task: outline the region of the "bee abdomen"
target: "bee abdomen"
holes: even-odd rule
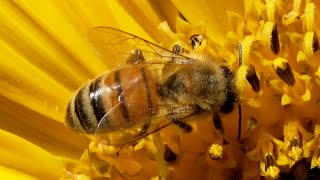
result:
[[[93,81],[88,85],[79,90],[75,97],[70,102],[67,110],[66,123],[73,129],[78,132],[87,133],[105,133],[131,127],[138,124],[143,124],[145,120],[150,118],[158,109],[154,107],[157,103],[157,84],[151,72],[144,68],[130,67],[110,72],[110,73],[102,76]]]
[[[70,102],[67,109],[66,122],[69,127],[76,131],[86,133],[94,133],[96,130],[99,122],[97,118],[97,117],[102,116],[106,113],[100,111],[102,107],[102,106],[97,104],[99,104],[99,99],[93,93],[97,92],[95,91],[91,91],[96,87],[97,79],[79,90],[76,95]]]

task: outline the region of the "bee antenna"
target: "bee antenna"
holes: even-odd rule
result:
[[[238,118],[239,116],[238,121],[238,131],[237,140],[239,141],[240,140],[241,132],[242,117],[241,104],[239,104],[238,107]]]

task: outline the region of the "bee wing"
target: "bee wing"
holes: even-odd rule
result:
[[[136,50],[139,50],[141,52],[146,63],[166,63],[171,62],[179,64],[193,63],[193,59],[173,52],[157,45],[149,41],[135,35],[116,29],[109,27],[96,27],[91,29],[89,33],[89,39],[95,48],[99,56],[109,64],[116,67],[125,63],[128,59],[128,58],[136,56]]]
[[[158,115],[151,116],[143,121],[143,123],[137,124],[130,127],[124,127],[121,129],[116,129],[112,130],[113,123],[111,125],[109,119],[112,114],[116,114],[124,110],[122,108],[122,103],[119,103],[106,114],[100,121],[96,130],[95,137],[100,139],[104,143],[108,145],[123,145],[128,144],[134,142],[151,134],[163,128],[168,126],[173,123],[166,115],[162,115],[156,114]],[[123,120],[120,116],[114,123],[118,123]],[[138,112],[140,107],[135,107],[132,104],[130,108],[135,108]],[[132,119],[125,119],[130,122],[135,121]],[[126,125],[130,126],[130,123],[126,123]]]
[[[187,107],[181,106],[173,108],[172,105],[165,105],[160,108],[165,108],[166,113],[159,113],[149,117],[149,119],[145,119],[142,124],[138,124],[129,128],[125,128],[118,130],[106,132],[105,131],[112,126],[108,120],[108,116],[112,114],[112,113],[116,113],[122,111],[121,103],[119,103],[103,117],[98,126],[96,132],[95,137],[99,139],[103,143],[109,145],[123,145],[127,144],[132,143],[147,136],[156,132],[174,123],[174,119],[173,121],[172,118],[179,119],[182,123],[185,119],[198,113],[198,109],[195,107]],[[133,104],[130,108],[134,108],[139,111],[138,105],[136,109]],[[175,111],[167,110],[170,109],[179,109]],[[117,119],[117,122],[121,120],[122,119]],[[161,107],[156,108],[158,109]]]

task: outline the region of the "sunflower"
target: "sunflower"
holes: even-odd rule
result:
[[[9,1],[5,0],[0,2],[0,47],[0,92],[0,136],[2,137],[0,155],[0,177],[8,179],[88,179],[93,178],[132,179],[229,179],[235,176],[247,179],[259,179],[263,176],[272,179],[292,177],[298,179],[318,177],[320,164],[319,147],[320,147],[319,96],[320,71],[318,34],[320,29],[320,2],[310,0],[276,1],[272,0],[224,1],[183,1],[179,0],[131,1],[56,1],[50,0],[38,1]],[[235,74],[242,119],[242,134],[237,141],[239,115],[237,111],[221,116],[223,132],[211,125],[212,114],[204,113],[191,118],[192,133],[183,133],[174,126],[170,126],[152,135],[138,141],[134,145],[121,147],[109,146],[86,135],[76,133],[65,127],[66,107],[73,94],[81,87],[92,79],[105,72],[114,68],[112,64],[99,56],[88,39],[88,30],[98,26],[108,26],[131,33],[169,49],[178,43],[188,52],[208,55],[217,61],[226,63]],[[196,46],[190,43],[195,34],[201,41]]]

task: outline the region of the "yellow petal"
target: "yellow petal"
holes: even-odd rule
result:
[[[0,178],[5,179],[9,179],[30,180],[34,180],[38,179],[37,177],[33,176],[30,175],[17,170],[12,168],[10,168],[3,166],[0,165]]]
[[[1,164],[7,167],[13,168],[20,171],[35,177],[41,178],[45,178],[56,179],[62,176],[64,170],[64,166],[61,160],[57,157],[50,154],[42,149],[23,139],[17,136],[2,130],[0,130],[1,143],[0,154],[0,164]]]

